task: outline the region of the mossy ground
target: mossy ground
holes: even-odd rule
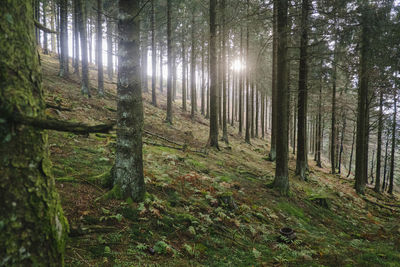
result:
[[[208,137],[208,122],[199,115],[192,122],[188,113],[182,113],[178,99],[174,104],[174,123],[170,125],[163,122],[165,118],[165,97],[158,95],[159,109],[150,105],[151,96],[144,93],[145,129],[176,142],[188,144],[189,149],[202,152],[189,152],[160,146],[144,145],[144,164],[147,193],[144,203],[139,204],[118,200],[101,198],[108,192],[93,177],[103,174],[110,170],[114,157],[115,134],[82,136],[67,133],[49,132],[49,142],[55,177],[69,179],[58,179],[57,187],[61,196],[63,207],[72,229],[67,246],[66,265],[71,266],[341,266],[400,266],[400,208],[392,207],[392,211],[369,204],[353,192],[353,180],[330,175],[310,161],[311,172],[308,182],[299,181],[294,175],[294,158],[290,159],[290,184],[291,192],[289,198],[281,197],[267,185],[273,181],[274,164],[265,160],[268,149],[266,140],[254,139],[249,146],[237,133],[237,127],[229,127],[229,148],[221,142],[221,151],[204,150]],[[100,100],[95,92],[90,100],[81,96],[78,78],[73,76],[66,81],[57,77],[58,62],[52,57],[42,56],[45,90],[49,101],[73,108],[73,112],[48,110],[49,115],[65,119],[94,123],[103,122],[115,118],[115,84],[105,83],[106,97]],[[281,227],[289,227],[295,230],[297,237],[295,242],[287,244],[277,242]],[[376,202],[399,203],[398,197],[377,196],[368,188],[368,198]],[[218,202],[218,196],[228,196],[233,198],[236,208]],[[172,144],[145,134],[144,139],[147,143]],[[329,209],[318,205],[317,198],[329,199]],[[97,74],[92,71],[91,78]]]

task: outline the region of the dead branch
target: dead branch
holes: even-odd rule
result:
[[[72,109],[68,108],[61,107],[60,105],[54,105],[50,103],[46,103],[46,108],[50,108],[59,110],[60,111],[72,111]]]
[[[50,29],[46,27],[36,20],[34,20],[34,23],[36,27],[43,31],[47,33],[51,33],[58,34],[58,32]]]

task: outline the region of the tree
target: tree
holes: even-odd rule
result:
[[[392,126],[392,130],[391,157],[390,165],[389,182],[389,187],[388,192],[389,194],[393,194],[394,174],[394,163],[395,157],[396,137],[396,127],[397,107],[397,96],[395,92],[394,97],[394,108]]]
[[[298,134],[296,166],[296,174],[300,176],[300,178],[304,180],[307,178],[306,173],[308,169],[307,146],[307,87],[307,57],[308,35],[307,31],[308,23],[309,4],[309,0],[302,0],[302,6],[301,23],[300,28],[301,28],[300,51],[299,73],[298,90],[298,121],[297,119],[298,124],[297,131],[298,129]]]
[[[81,51],[82,59],[82,84],[81,91],[83,95],[87,94],[89,98],[90,97],[91,97],[89,81],[89,73],[88,56],[87,37],[86,18],[86,14],[82,0],[75,0],[77,1],[78,9],[78,19],[80,38]]]
[[[216,57],[216,10],[217,0],[210,0],[209,10],[210,16],[210,36],[209,45],[210,53],[209,51],[210,62],[209,69],[210,69],[209,73],[210,77],[210,88],[209,86],[210,94],[210,122],[209,145],[218,149],[219,149],[218,142],[218,133],[217,110],[217,80]]]
[[[360,62],[360,74],[359,78],[360,82],[358,93],[357,122],[356,149],[356,156],[355,187],[357,193],[364,194],[367,181],[368,162],[367,161],[366,154],[368,154],[368,122],[369,114],[368,102],[369,92],[368,85],[369,81],[368,66],[368,60],[370,45],[370,25],[369,7],[366,3],[362,7],[361,25],[362,29],[360,45],[361,43]]]
[[[376,172],[375,185],[374,190],[379,193],[380,192],[380,188],[381,166],[381,159],[382,141],[383,121],[383,91],[382,89],[380,90],[379,105],[378,125],[377,144],[376,165]]]
[[[226,51],[226,18],[225,12],[226,4],[226,0],[221,0],[221,5],[222,27],[222,59],[221,57],[222,62],[221,67],[222,65],[222,90],[223,104],[222,102],[223,110],[222,122],[223,134],[223,138],[224,142],[228,144],[229,143],[228,139],[227,126],[227,85],[226,70],[227,72]]]
[[[60,53],[61,51],[60,58],[60,70],[59,75],[62,77],[68,77],[69,67],[68,46],[68,27],[67,29],[68,23],[68,1],[66,0],[60,0]]]
[[[279,56],[277,60],[277,70],[276,83],[277,89],[276,102],[280,109],[280,115],[279,122],[276,126],[276,165],[275,178],[272,186],[277,189],[282,195],[287,195],[289,191],[288,166],[288,101],[287,78],[287,37],[286,37],[288,29],[287,24],[287,20],[288,0],[274,0],[274,8],[277,7],[277,52]]]
[[[104,96],[103,65],[103,59],[102,61],[103,55],[103,50],[102,46],[103,40],[103,34],[102,36],[103,31],[102,27],[103,21],[102,15],[103,11],[103,5],[102,0],[97,0],[97,47],[96,45],[97,51],[97,58],[96,63],[97,61],[98,75],[98,92],[100,96]]]
[[[155,30],[155,3],[154,5],[155,0],[152,0],[151,5],[151,32],[152,52],[152,102],[153,106],[157,106],[156,91],[156,51]]]
[[[167,3],[167,46],[168,62],[168,66],[167,87],[167,109],[166,122],[172,124],[172,73],[171,73],[173,63],[172,62],[173,58],[172,51],[172,34],[171,15],[172,9],[171,4],[172,6],[172,1],[168,0]]]
[[[197,102],[196,81],[196,51],[195,28],[195,21],[196,7],[194,4],[192,7],[192,11],[191,32],[191,44],[190,73],[190,80],[191,94],[190,92],[191,98],[191,117],[193,120],[195,116],[195,112],[197,112]]]
[[[119,38],[118,51],[118,56],[117,115],[117,133],[114,186],[124,199],[129,197],[135,201],[139,201],[143,200],[145,193],[145,189],[143,169],[142,146],[143,116],[143,110],[141,84],[140,59],[139,47],[140,43],[140,26],[138,14],[140,7],[140,0],[120,0],[119,5],[118,28]]]
[[[63,214],[51,170],[51,164],[47,147],[47,132],[29,125],[24,125],[19,121],[12,118],[19,117],[39,119],[45,117],[45,105],[39,59],[35,43],[33,13],[31,1],[5,1],[0,7],[0,19],[2,26],[0,30],[0,79],[1,92],[0,97],[0,138],[1,142],[0,151],[0,168],[1,172],[0,193],[0,219],[1,225],[0,238],[1,266],[63,266],[65,244],[67,235],[68,224]],[[18,50],[18,57],[14,54]]]

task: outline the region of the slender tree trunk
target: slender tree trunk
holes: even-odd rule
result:
[[[356,132],[356,125],[354,125],[353,132],[352,142],[351,149],[349,164],[349,168],[348,172],[347,177],[349,177],[351,173],[352,163],[354,148]]]
[[[262,90],[260,94],[261,100],[261,112],[260,116],[261,128],[262,139],[264,139],[265,135],[265,95],[264,97],[265,92],[263,91]]]
[[[43,53],[47,55],[48,53],[49,55],[48,46],[48,36],[46,32],[44,30],[43,35]],[[47,16],[46,18],[47,10],[47,1],[49,0],[43,0],[42,4],[43,12],[43,26],[46,27],[47,27]]]
[[[90,97],[91,97],[89,81],[89,76],[88,55],[86,29],[86,17],[82,0],[77,0],[78,8],[79,31],[80,33],[80,41],[82,56],[82,86],[81,91],[83,95],[87,94],[89,98]]]
[[[341,171],[341,164],[342,160],[343,148],[344,141],[346,128],[346,114],[344,113],[343,119],[343,123],[341,137],[340,146],[338,164],[338,172],[340,175]]]
[[[259,136],[259,122],[258,124],[259,120],[259,91],[256,86],[255,95],[256,100],[255,117],[255,137],[258,138]]]
[[[271,103],[272,107],[271,122],[271,139],[270,144],[269,161],[275,161],[276,157],[276,146],[277,114],[278,110],[277,103],[277,87],[276,83],[277,77],[278,45],[277,21],[277,17],[278,13],[276,0],[274,0],[273,15],[273,45],[272,58],[273,56],[272,65],[272,96]]]
[[[98,7],[97,14],[97,47],[96,45],[97,51],[97,56],[98,76],[98,90],[99,96],[103,96],[104,94],[104,86],[103,67],[103,49],[102,45],[103,41],[103,36],[102,34],[103,30],[102,26],[103,22],[102,14],[103,12],[103,8],[102,10],[103,5],[102,0],[97,0],[97,9]]]
[[[168,69],[172,71],[172,62],[173,58],[172,51],[172,27],[171,23],[172,1],[167,1],[167,43],[168,65]],[[167,109],[166,122],[172,124],[172,75],[171,71],[168,71],[167,80]]]
[[[210,18],[210,39],[209,43],[210,49],[210,64],[209,68],[210,68],[209,72],[210,78],[210,129],[209,146],[219,149],[218,142],[218,135],[217,112],[217,85],[216,54],[216,10],[217,0],[210,0],[209,10]]]
[[[116,148],[115,171],[114,184],[122,197],[125,199],[129,197],[135,201],[142,201],[145,194],[145,188],[143,170],[142,145],[143,114],[142,93],[140,81],[141,76],[140,67],[140,26],[138,13],[140,8],[139,1],[123,0],[119,0],[118,33],[120,38],[118,47],[119,51],[118,67],[117,104],[117,133]]]
[[[250,68],[249,47],[249,24],[247,21],[246,30],[246,68],[245,72],[246,76],[245,78],[246,80],[245,84],[246,102],[246,111],[245,109],[246,115],[246,121],[245,138],[245,142],[250,144],[250,126],[251,128],[250,121],[250,72],[249,68]],[[249,14],[249,0],[247,0],[247,14]]]
[[[142,57],[142,62],[141,66],[142,74],[142,91],[147,93],[148,91],[148,76],[147,72],[148,54],[148,29],[146,24],[147,20],[147,14],[143,14],[142,21],[144,21],[144,23],[142,23],[143,28],[141,29],[142,39],[142,45],[141,43],[142,49],[141,53]]]
[[[205,70],[205,66],[204,62],[205,58],[205,40],[203,40],[203,44],[201,54],[201,113],[204,117],[205,113]]]
[[[388,133],[386,140],[385,151],[384,168],[384,174],[382,186],[382,192],[384,192],[386,187],[387,181],[386,182],[387,173],[387,169],[388,153],[389,139],[389,135]]]
[[[196,43],[195,36],[195,11],[194,9],[192,15],[191,36],[191,64],[190,69],[191,73],[190,77],[191,87],[191,118],[194,119],[195,115],[195,113],[197,110],[196,85],[196,60],[195,41]]]
[[[243,77],[244,75],[243,74],[244,70],[240,69],[239,76],[239,135],[241,135],[243,131]],[[243,30],[241,27],[240,34],[240,55],[241,65],[243,65]]]
[[[388,192],[389,194],[393,194],[394,174],[394,163],[395,157],[396,137],[396,127],[397,107],[397,95],[395,92],[394,97],[394,109],[392,127],[392,135],[391,154],[390,170],[389,179],[389,187]]]
[[[374,165],[374,160],[375,152],[374,149],[372,154],[371,161],[371,165],[370,174],[371,180],[371,184],[373,184],[374,179],[373,175]]]
[[[176,87],[177,81],[177,70],[176,66],[177,56],[176,49],[177,48],[173,47],[173,57],[172,78],[172,101],[175,102],[176,96],[176,91],[177,85]]]
[[[300,51],[299,73],[298,90],[298,135],[297,147],[296,168],[296,174],[300,176],[300,179],[305,180],[307,179],[308,162],[307,143],[307,97],[308,99],[307,77],[308,73],[307,60],[308,32],[307,33],[308,26],[309,0],[303,0],[302,3],[301,28]]]
[[[50,22],[51,26],[50,26],[52,31],[56,30],[55,29],[55,25],[56,7],[55,1],[51,1],[51,11]],[[55,34],[51,34],[51,52],[53,53],[57,53],[56,48],[56,38]]]
[[[186,59],[185,38],[185,29],[183,25],[182,28],[182,34],[181,38],[182,52],[181,56],[182,58],[182,110],[185,111],[187,110],[187,101],[186,82],[187,84],[186,77],[186,64],[187,66]]]
[[[107,70],[108,78],[111,80],[114,74],[113,67],[113,52],[112,54],[113,49],[112,34],[113,30],[113,26],[112,22],[110,18],[107,18]]]
[[[274,0],[274,9],[276,4],[277,14],[277,36],[278,34],[277,43],[277,52],[279,56],[277,60],[277,67],[276,86],[277,88],[276,103],[280,108],[280,115],[279,122],[276,126],[276,164],[275,177],[273,185],[282,195],[287,195],[289,191],[288,166],[288,102],[287,79],[287,46],[288,16],[287,14],[288,10],[288,0]]]
[[[255,114],[254,105],[255,97],[254,80],[254,75],[252,75],[253,77],[251,78],[250,87],[251,92],[250,93],[250,100],[251,118],[250,122],[251,126],[250,128],[251,132],[251,138],[254,138],[255,136]]]
[[[47,142],[47,132],[31,126],[21,124],[17,121],[10,119],[13,113],[25,117],[41,118],[45,117],[45,108],[44,93],[42,88],[39,58],[36,48],[34,29],[33,11],[31,1],[14,0],[1,2],[0,22],[1,20],[0,70],[1,91],[0,98],[0,115],[1,125],[0,138],[2,142],[0,146],[1,177],[0,188],[0,219],[1,225],[0,236],[1,266],[64,266],[64,250],[66,242],[68,225],[63,213],[52,174]],[[12,27],[7,23],[5,14],[12,18]]]
[[[68,1],[66,0],[60,0],[60,48],[61,52],[60,59],[60,69],[59,76],[64,77],[68,77],[69,67],[68,60],[69,62],[68,49],[68,30],[67,26],[68,22]]]
[[[164,85],[163,78],[164,80],[163,75],[163,42],[161,37],[160,40],[160,44],[159,42],[160,50],[160,83],[159,87],[161,94],[163,91],[163,83]]]
[[[73,17],[73,22],[74,28],[73,26],[74,32],[73,30],[74,42],[74,51],[75,56],[73,59],[73,63],[74,75],[75,73],[78,77],[79,75],[79,56],[80,52],[79,47],[79,25],[78,16],[79,9],[78,5],[77,0],[74,0],[73,3],[74,12]]]
[[[152,53],[152,105],[156,107],[157,106],[156,93],[156,50],[155,31],[156,33],[155,24],[155,6],[154,4],[155,0],[152,0],[151,5],[151,33]]]
[[[226,23],[225,12],[226,0],[221,0],[221,5],[222,27],[222,49],[221,54],[222,52],[221,59],[222,89],[222,93],[223,101],[222,105],[223,113],[222,117],[223,137],[224,142],[227,144],[229,143],[228,139],[227,126],[227,79],[226,74],[227,70],[226,53]]]
[[[335,166],[335,159],[336,139],[336,61],[337,55],[336,57],[337,44],[335,39],[335,46],[333,68],[333,73],[332,78],[333,82],[332,89],[332,100],[331,121],[331,136],[330,151],[331,171],[332,174],[336,173]]]
[[[378,127],[377,142],[376,168],[376,175],[374,191],[379,193],[380,192],[380,188],[381,166],[382,139],[383,123],[383,91],[381,88],[380,92],[379,109]]]

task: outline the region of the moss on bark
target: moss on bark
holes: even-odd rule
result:
[[[8,121],[1,114],[19,113],[23,116],[36,117],[40,118],[44,116],[45,104],[43,98],[39,60],[34,41],[34,25],[30,1],[5,0],[0,7],[0,152],[0,210],[0,265],[11,266],[62,266],[68,224],[64,216],[51,172],[51,163],[48,156],[47,141],[47,134],[35,128]]]

